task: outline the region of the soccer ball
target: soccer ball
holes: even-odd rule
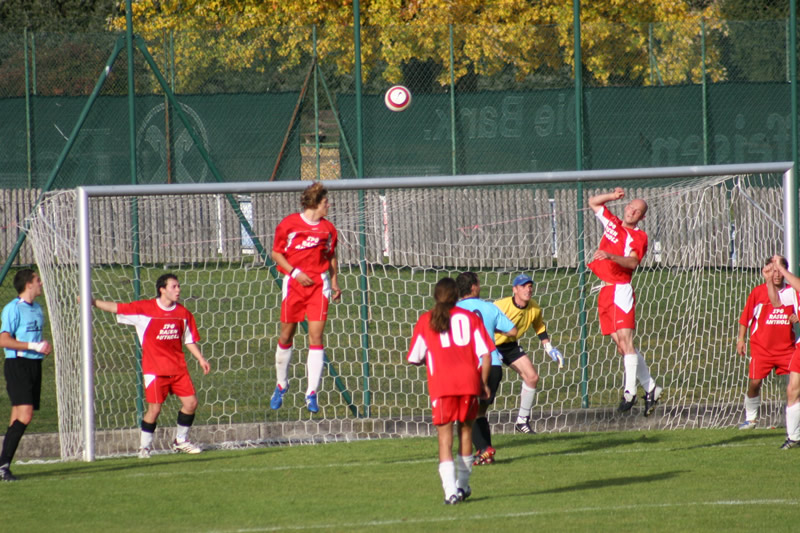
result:
[[[391,87],[386,91],[384,99],[386,107],[390,110],[396,112],[403,111],[410,105],[412,97],[410,92],[404,85],[396,85]]]

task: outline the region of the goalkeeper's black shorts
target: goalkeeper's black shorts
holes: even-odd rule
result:
[[[527,354],[519,345],[517,341],[511,341],[496,346],[498,351],[501,355],[503,363],[509,367],[516,360],[527,356]]]

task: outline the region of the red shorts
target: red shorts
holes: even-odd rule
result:
[[[800,373],[800,345],[797,345],[793,355],[790,360],[788,368],[790,372],[796,373]]]
[[[598,309],[601,331],[602,335],[608,335],[622,329],[635,329],[635,295],[630,284],[603,285],[598,297]]]
[[[323,321],[327,320],[327,315],[331,293],[331,288],[328,275],[326,273],[319,275],[310,275],[315,283],[307,287],[302,285],[290,276],[285,276],[283,283],[283,296],[281,308],[281,322],[288,323],[294,323],[303,322],[308,316],[308,321]]]
[[[162,404],[171,393],[179,397],[186,397],[195,395],[195,389],[188,373],[172,376],[159,376],[148,374],[144,374],[145,394],[145,399],[147,403],[156,404]]]
[[[774,368],[776,375],[787,375],[790,371],[789,366],[793,355],[792,353],[782,356],[751,356],[748,375],[749,379],[754,379],[758,380],[766,378]]]
[[[464,422],[476,419],[479,404],[477,395],[462,395],[460,396],[446,396],[434,399],[432,402],[433,425],[441,425],[453,422]]]

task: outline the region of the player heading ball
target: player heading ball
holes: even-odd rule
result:
[[[279,271],[284,274],[279,335],[275,358],[276,362],[277,384],[269,405],[274,411],[282,406],[284,396],[289,389],[288,369],[292,356],[293,339],[299,322],[308,321],[308,341],[306,407],[312,414],[319,411],[317,395],[324,365],[324,348],[323,337],[330,300],[339,300],[341,293],[337,280],[338,266],[336,251],[338,236],[336,228],[326,217],[331,205],[327,196],[327,191],[321,183],[316,182],[305,189],[300,198],[301,212],[286,216],[276,227],[271,256]]]

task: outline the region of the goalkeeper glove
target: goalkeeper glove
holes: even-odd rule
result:
[[[546,352],[551,358],[554,362],[558,362],[559,368],[563,368],[563,356],[561,352],[556,348],[548,341],[543,344],[543,347]]]

